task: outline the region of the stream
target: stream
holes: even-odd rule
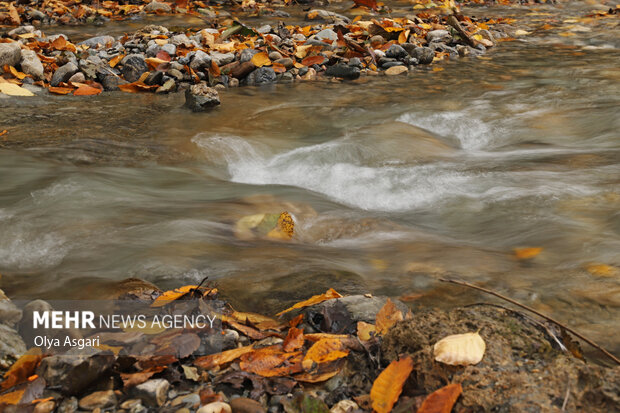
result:
[[[183,95],[105,93],[96,97],[42,96],[26,99],[0,99],[0,128],[9,132],[0,138],[0,285],[10,298],[88,298],[98,293],[87,288],[90,283],[136,277],[150,281],[164,289],[197,283],[207,276],[233,304],[243,310],[275,313],[289,303],[332,288],[342,293],[373,293],[406,298],[413,307],[450,307],[495,299],[436,281],[439,276],[482,284],[557,318],[620,355],[620,339],[609,332],[617,330],[620,317],[620,34],[618,16],[589,24],[576,20],[596,7],[579,2],[554,6],[476,8],[470,13],[488,16],[513,16],[529,34],[499,45],[481,58],[468,58],[432,65],[444,70],[419,70],[406,77],[363,77],[353,83],[320,82],[230,89],[221,93],[222,105],[210,113],[194,114],[183,108]],[[287,211],[295,217],[295,236],[290,243],[264,239],[242,240],[234,235],[235,222],[246,215]],[[136,29],[136,21],[88,29],[88,35]],[[516,259],[514,248],[543,248],[531,259]],[[550,19],[558,25],[553,30],[537,30]],[[70,32],[59,27],[45,31]]]

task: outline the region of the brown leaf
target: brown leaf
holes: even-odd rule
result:
[[[327,59],[323,56],[317,55],[315,56],[309,56],[303,59],[301,62],[304,66],[311,66],[315,64],[320,65],[324,63]]]
[[[295,327],[300,324],[303,320],[304,316],[304,314],[299,314],[299,315],[289,321],[289,327]]]
[[[462,386],[458,382],[453,384],[450,384],[437,390],[429,395],[427,397],[417,411],[417,413],[450,413],[454,404],[462,392]]]
[[[256,67],[269,66],[273,63],[271,61],[269,58],[267,53],[265,52],[258,52],[260,53],[256,53],[252,58],[251,61]]]
[[[239,364],[240,368],[245,371],[257,374],[264,377],[284,376],[288,376],[302,371],[302,358],[303,356],[301,352],[285,352],[280,350],[278,345],[260,349],[243,355]]]
[[[162,50],[157,53],[156,58],[160,59],[164,61],[169,62],[172,60],[171,57],[166,51]]]
[[[335,289],[330,288],[326,293],[320,295],[316,295],[306,300],[297,303],[291,307],[278,313],[277,312],[277,316],[281,316],[281,315],[296,309],[302,308],[320,303],[330,299],[336,298],[340,298],[343,296],[334,290]]]
[[[73,88],[65,87],[49,87],[48,91],[51,93],[62,95],[66,95],[71,93],[74,89]]]
[[[205,356],[198,358],[194,361],[194,365],[201,367],[208,370],[213,368],[233,361],[247,353],[254,351],[253,345],[248,345],[250,346],[241,347],[210,355]]]
[[[302,347],[304,343],[305,339],[304,338],[303,329],[299,329],[295,327],[291,327],[283,343],[283,350],[286,352],[290,352],[298,349]]]
[[[28,377],[32,376],[36,368],[43,357],[39,348],[33,348],[19,358],[4,375],[4,380],[0,385],[0,389],[5,390],[27,381]]]
[[[314,363],[319,364],[330,362],[342,358],[347,357],[349,353],[340,339],[334,338],[326,338],[320,340],[314,344],[312,346],[308,351],[305,356],[302,364],[305,370],[309,370],[313,367]]]
[[[370,394],[373,409],[378,413],[389,413],[400,396],[404,384],[413,369],[413,360],[408,356],[396,361],[392,361],[385,370],[382,371],[373,383]]]
[[[221,316],[222,321],[228,324],[229,326],[245,335],[250,338],[254,340],[261,340],[267,337],[265,334],[253,328],[239,323],[227,316]]]
[[[377,11],[378,7],[376,0],[353,0],[356,6],[364,6]]]
[[[8,6],[9,15],[10,19],[10,23],[13,25],[19,25],[21,24],[21,20],[19,14],[19,13],[12,3],[9,3]]]
[[[402,313],[389,298],[388,298],[385,304],[377,314],[376,319],[376,330],[379,335],[383,335],[387,333],[390,328],[399,321],[403,321],[404,317]]]
[[[257,328],[261,330],[275,330],[279,331],[286,327],[282,323],[270,317],[259,314],[247,312],[242,312],[234,311],[231,315],[235,320],[244,324]]]
[[[134,373],[120,373],[125,388],[129,388],[143,383],[150,379],[153,375],[165,370],[166,366],[155,366],[145,370]]]
[[[73,93],[74,96],[89,96],[101,94],[102,90],[97,88],[86,85],[83,85],[76,89]]]
[[[167,291],[163,293],[158,297],[154,301],[150,306],[155,308],[164,306],[170,302],[184,298],[190,298],[191,296],[202,297],[207,295],[216,293],[218,290],[204,287],[200,287],[195,285],[188,285],[172,290]],[[133,85],[131,84],[119,85],[119,87]],[[154,87],[158,87],[156,84]]]
[[[18,390],[12,392],[1,395],[0,396],[0,405],[5,404],[11,405],[15,405],[19,403],[21,400],[23,395],[24,395],[26,388]]]

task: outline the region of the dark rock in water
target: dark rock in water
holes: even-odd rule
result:
[[[336,333],[356,334],[358,321],[362,321],[374,324],[378,313],[387,301],[387,297],[380,297],[360,295],[354,295],[341,298],[329,300],[310,307],[304,310],[305,317],[304,318],[309,325],[319,331],[325,332]],[[398,309],[405,315],[409,312],[408,306],[396,300],[392,300]]]
[[[258,68],[252,72],[248,75],[246,80],[248,85],[257,85],[268,84],[272,83],[276,81],[276,75],[273,68],[264,66],[259,68]]]
[[[412,43],[404,43],[400,45],[403,49],[405,49],[410,56],[413,56],[414,50],[419,47]]]
[[[394,61],[390,62],[386,62],[380,66],[384,69],[387,69],[391,67],[398,66],[404,66],[404,63],[402,62],[397,61]]]
[[[336,77],[353,80],[360,77],[361,71],[359,67],[346,65],[347,64],[336,64],[336,65],[328,67],[325,72],[326,76]]]
[[[205,111],[220,104],[219,94],[216,90],[208,86],[204,81],[198,84],[190,86],[185,93],[186,101],[185,105],[195,112]]]
[[[125,57],[122,61],[122,67],[121,72],[126,80],[129,82],[133,82],[137,81],[144,72],[148,71],[148,67],[145,61],[143,56],[138,54],[133,54]]]
[[[50,84],[52,86],[58,86],[62,82],[66,82],[79,70],[77,65],[71,62],[70,62],[58,68],[52,77]]]
[[[98,350],[87,348],[81,351],[71,350],[65,355],[54,355],[43,359],[37,369],[37,374],[45,379],[48,386],[59,386],[63,393],[71,395],[79,394],[99,378],[114,365],[115,357],[113,354],[103,354]]]
[[[164,72],[162,71],[154,71],[149,74],[145,81],[145,84],[150,85],[161,85],[163,84],[163,80]]]
[[[408,52],[402,47],[400,45],[394,44],[389,47],[389,48],[386,52],[386,57],[390,58],[401,59],[402,59],[408,56]]]
[[[106,91],[116,91],[120,90],[118,86],[120,85],[130,83],[125,80],[113,74],[107,74],[100,76],[98,74],[97,78],[102,85]]]
[[[79,43],[79,45],[86,46],[91,49],[97,49],[101,47],[105,47],[109,44],[113,44],[115,41],[114,37],[106,35],[98,36],[90,38]]]
[[[433,60],[435,55],[433,50],[427,47],[416,47],[411,55],[412,57],[417,59],[420,65],[421,64],[428,64],[432,63]]]

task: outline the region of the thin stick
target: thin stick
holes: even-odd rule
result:
[[[493,291],[464,281],[439,278],[439,281],[450,283],[467,287],[481,291],[492,295],[511,303],[535,314],[563,328],[600,351],[620,366],[620,360],[602,347],[586,337],[571,328],[548,316],[534,309]]]
[[[561,412],[565,412],[570,394],[570,377],[568,377],[568,380],[566,392],[565,396],[561,410]]]

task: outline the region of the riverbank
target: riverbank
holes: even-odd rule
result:
[[[1,335],[4,379],[0,396],[2,411],[66,412],[87,411],[204,413],[222,411],[236,413],[323,412],[406,411],[430,412],[432,402],[448,411],[485,411],[523,412],[529,409],[564,412],[607,412],[619,409],[620,367],[608,368],[587,363],[579,358],[578,344],[557,326],[505,307],[482,304],[445,311],[426,309],[410,310],[404,303],[368,294],[343,296],[331,289],[281,311],[275,317],[237,311],[220,299],[214,287],[188,286],[165,292],[149,283],[134,279],[118,283],[117,300],[144,300],[149,295],[157,298],[145,301],[149,308],[188,315],[200,307],[200,313],[219,312],[214,323],[184,328],[123,327],[118,332],[108,331],[82,336],[78,330],[56,331],[55,335],[71,334],[76,343],[88,343],[50,356],[51,345],[24,355],[27,345],[12,345],[16,364],[7,363],[8,334]],[[38,333],[30,327],[34,311],[52,311],[51,305],[39,299],[25,305],[22,313],[5,298],[2,302],[2,329],[29,342]],[[447,354],[439,355],[438,340],[478,331],[482,345],[481,352],[465,341],[446,348]]]

